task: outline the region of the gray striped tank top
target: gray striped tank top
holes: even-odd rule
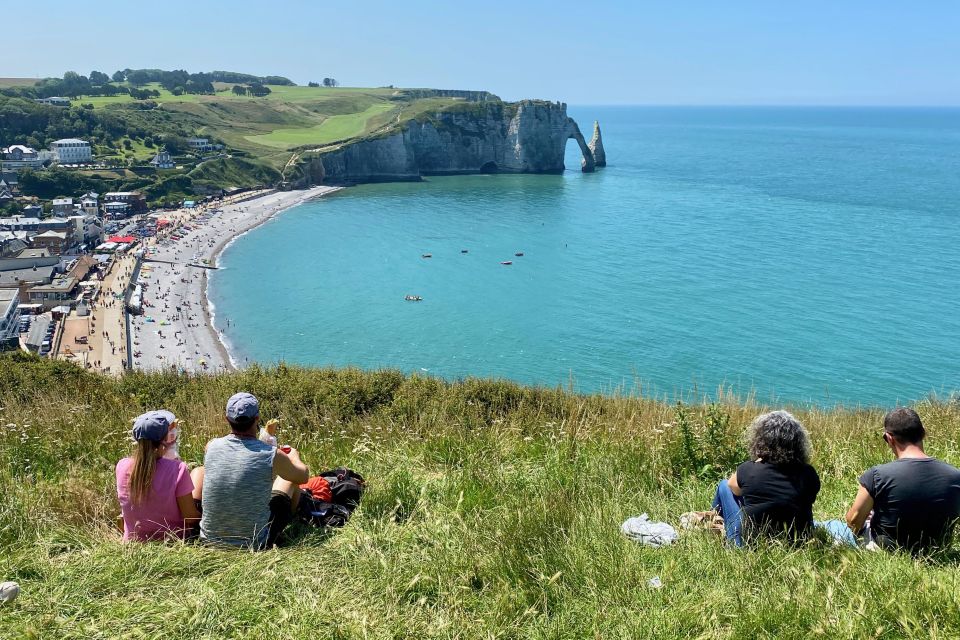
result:
[[[200,536],[203,541],[258,548],[265,544],[270,513],[269,505],[273,480],[273,462],[276,449],[255,438],[240,438],[231,434],[214,440],[209,443],[204,459],[205,472],[202,490],[202,515],[200,525]]]

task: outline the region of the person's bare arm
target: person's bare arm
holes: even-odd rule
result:
[[[273,465],[273,470],[276,475],[295,484],[301,484],[306,482],[309,478],[309,471],[306,465],[302,461],[297,450],[292,448],[290,453],[285,453],[279,449],[276,452]]]
[[[729,478],[727,482],[728,486],[731,490],[734,495],[738,496],[742,496],[742,492],[740,488],[737,479],[737,475],[735,471]]]
[[[859,534],[863,529],[866,520],[874,506],[874,500],[865,487],[861,485],[856,496],[852,506],[848,511],[845,518],[848,526],[855,534]]]
[[[192,493],[189,493],[176,498],[180,513],[185,522],[185,526],[189,528],[194,526],[201,519],[201,513],[197,510]]]

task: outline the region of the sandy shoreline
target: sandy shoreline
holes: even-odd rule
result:
[[[221,206],[220,214],[208,210],[184,211],[170,215],[193,229],[181,232],[181,240],[164,239],[149,247],[139,279],[144,286],[144,314],[131,318],[133,362],[134,368],[144,370],[174,369],[195,372],[213,372],[234,369],[235,365],[221,334],[215,326],[215,309],[210,305],[207,295],[209,269],[197,265],[217,266],[218,258],[226,247],[239,236],[268,221],[283,211],[311,199],[337,191],[339,187],[322,186],[300,191],[265,192],[259,197]]]

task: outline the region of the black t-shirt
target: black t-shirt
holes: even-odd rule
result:
[[[870,525],[871,533],[880,545],[906,548],[913,552],[924,552],[948,543],[955,523],[960,516],[960,470],[935,458],[904,458],[873,467],[864,472],[859,481],[874,500],[874,512]]]
[[[744,533],[748,538],[759,534],[797,537],[807,533],[813,525],[812,507],[821,486],[817,471],[808,464],[799,463],[779,465],[752,461],[741,464],[736,471],[737,481],[743,497]]]

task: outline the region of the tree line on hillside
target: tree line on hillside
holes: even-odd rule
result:
[[[322,87],[336,87],[340,85],[339,81],[333,78],[326,77],[322,79]],[[312,81],[308,83],[308,87],[320,87],[321,83],[319,83]]]
[[[293,82],[288,78],[280,76],[258,76],[236,72],[222,71],[191,73],[184,70],[167,71],[158,69],[126,69],[115,73],[113,78],[115,82],[125,81],[135,86],[140,86],[150,83],[157,83],[172,92],[177,88],[181,88],[187,93],[194,93],[213,92],[213,83],[218,82],[240,84],[266,84],[290,86],[294,86]]]
[[[236,95],[240,96],[245,95],[251,95],[257,97],[262,97],[271,93],[270,88],[258,82],[249,84],[249,86],[235,85],[232,88],[232,92]]]
[[[0,95],[0,139],[4,145],[18,143],[37,148],[46,148],[52,141],[63,138],[82,138],[94,144],[114,146],[120,138],[151,139],[158,144],[166,144],[165,136],[173,136],[172,144],[179,139],[193,134],[193,126],[187,114],[173,114],[160,110],[140,109],[133,105],[117,105],[113,108],[96,110],[86,108],[82,105],[65,108],[39,104],[28,99]]]
[[[158,69],[125,69],[116,71],[110,76],[100,71],[91,71],[88,77],[72,71],[66,72],[62,78],[44,78],[33,86],[14,87],[6,88],[1,91],[4,95],[31,98],[45,98],[54,96],[75,97],[82,96],[109,96],[128,93],[137,100],[160,96],[155,90],[141,89],[146,84],[157,83],[175,95],[190,94],[214,94],[214,82],[237,83],[262,86],[267,84],[293,86],[293,81],[281,76],[258,76],[235,72],[221,71],[190,73],[184,70],[167,71]]]

